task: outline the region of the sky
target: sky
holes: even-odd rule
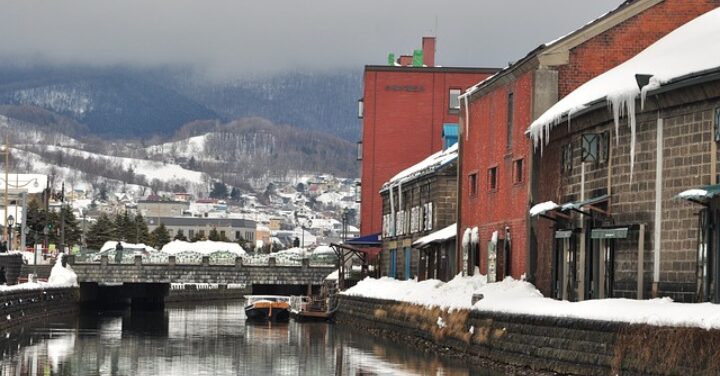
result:
[[[422,36],[438,36],[436,64],[446,66],[503,67],[543,43],[568,33],[618,6],[621,0],[273,0],[0,0],[0,60],[20,64],[113,66],[190,68],[203,77],[218,79],[229,79],[294,71],[323,71],[343,69],[359,69],[368,64],[387,64],[387,53],[408,54],[420,46]]]

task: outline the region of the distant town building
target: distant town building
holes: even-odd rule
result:
[[[185,217],[148,217],[147,220],[149,232],[153,230],[163,223],[170,234],[171,238],[177,235],[179,231],[182,231],[183,235],[189,239],[196,237],[207,239],[211,230],[216,229],[219,235],[224,237],[231,241],[245,240],[254,242],[257,238],[256,233],[257,226],[255,221],[246,219],[230,218],[207,218]]]
[[[190,204],[188,202],[176,201],[156,201],[142,200],[137,202],[137,210],[144,216],[149,218],[156,217],[170,217],[183,215],[183,212],[189,209]]]

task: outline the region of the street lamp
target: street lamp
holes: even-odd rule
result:
[[[9,250],[12,249],[12,230],[14,223],[15,219],[12,214],[7,217],[7,224],[8,230],[7,228],[8,238],[8,246]]]
[[[45,248],[49,247],[48,246],[48,237],[50,230],[49,224],[43,228],[43,229]]]

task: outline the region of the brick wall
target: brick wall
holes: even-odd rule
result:
[[[657,116],[664,118],[663,135],[662,222],[659,296],[670,296],[679,301],[694,301],[696,288],[698,216],[701,206],[673,198],[684,190],[713,183],[711,160],[715,110],[720,104],[720,93],[715,82],[674,91],[647,102],[645,112],[637,114],[637,140],[634,173],[630,175],[630,132],[626,119],[621,120],[619,142],[610,141],[610,158],[608,163],[585,163],[585,189],[587,199],[609,191],[611,195],[608,208],[612,214],[612,219],[606,220],[606,224],[629,225],[645,223],[643,290],[644,297],[651,296],[653,262],[655,211],[656,148]],[[572,119],[571,134],[566,126],[559,126],[552,131],[550,143],[544,149],[539,170],[539,176],[551,176],[560,170],[561,147],[572,144],[572,171],[561,174],[557,184],[545,184],[538,201],[553,201],[559,203],[579,200],[581,190],[581,135],[585,133],[614,132],[614,123],[606,107]],[[638,270],[638,234],[632,231],[627,239],[616,241],[614,264],[614,296],[633,298],[637,297]],[[552,252],[551,238],[544,237],[540,247],[540,256],[546,266]],[[546,228],[553,225],[545,220]],[[659,112],[656,103],[662,104]]]
[[[364,113],[362,133],[363,155],[361,178],[361,234],[380,233],[382,226],[381,216],[382,210],[382,202],[379,193],[381,186],[394,175],[442,149],[442,123],[458,123],[458,113],[449,109],[449,89],[464,90],[494,73],[495,69],[473,68],[432,68],[376,67],[370,66],[365,68],[364,79]]]
[[[403,344],[421,350],[433,351],[481,364],[493,374],[503,374],[552,372],[563,374],[594,375],[623,374],[662,374],[667,375],[690,374],[717,374],[719,370],[717,347],[720,342],[720,331],[695,328],[673,328],[632,325],[610,322],[460,310],[451,312],[389,301],[340,295],[336,322],[374,334],[394,339]],[[440,329],[436,322],[440,316],[447,325]],[[711,351],[697,351],[701,348]]]
[[[561,99],[584,83],[631,58],[665,35],[698,16],[720,5],[720,0],[666,0],[621,23],[609,30],[592,38],[571,50],[569,64],[558,67],[562,79],[559,82],[559,91]]]
[[[531,144],[524,132],[532,119],[533,71],[515,77],[505,85],[500,85],[487,94],[479,97],[469,103],[469,119],[464,130],[465,134],[461,137],[462,169],[460,173],[461,217],[459,221],[458,232],[460,237],[468,229],[478,226],[479,233],[480,265],[481,274],[487,273],[487,245],[496,230],[503,239],[506,227],[509,227],[512,239],[511,273],[513,277],[518,278],[527,271],[526,251],[528,246],[527,219],[527,206],[529,198],[529,168],[531,152]],[[511,135],[511,144],[507,143],[509,93],[513,93],[513,125]],[[497,168],[497,187],[492,189],[489,183],[489,168]],[[522,180],[515,176],[514,165],[518,160],[522,160]],[[471,194],[470,179],[471,173],[477,176],[476,195]],[[458,252],[462,252],[462,243],[458,242]]]

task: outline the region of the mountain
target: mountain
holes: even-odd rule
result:
[[[40,109],[59,115],[78,134],[90,133],[105,138],[146,139],[152,136],[171,137],[182,125],[199,120],[215,120],[223,122],[246,117],[263,117],[274,123],[288,124],[296,128],[314,130],[338,136],[352,142],[357,141],[360,127],[356,115],[356,103],[362,92],[362,74],[358,71],[329,72],[320,74],[290,73],[269,77],[258,77],[224,82],[201,80],[190,72],[177,69],[134,69],[119,67],[101,68],[93,67],[20,67],[9,64],[0,65],[0,114],[16,118],[19,112],[26,112],[20,117],[33,116],[35,120]]]

